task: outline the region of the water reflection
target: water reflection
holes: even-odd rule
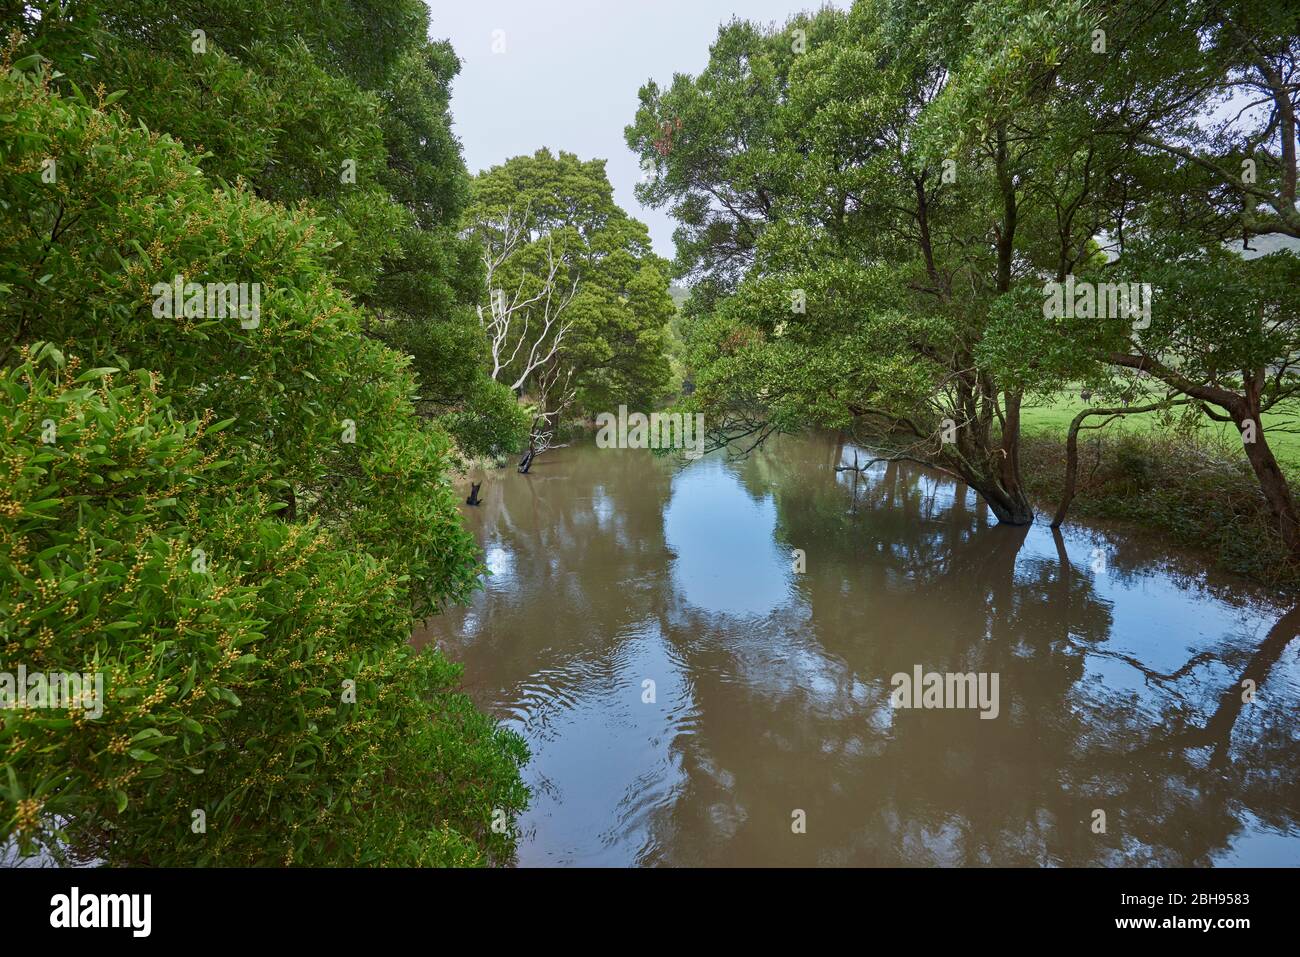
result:
[[[737,492],[742,488],[720,458],[714,458],[681,472],[673,483],[671,498],[665,510],[663,524],[668,546],[676,556],[673,580],[674,589],[685,601],[710,612],[740,616],[763,616],[786,600],[793,563],[777,547],[773,537],[776,524],[776,505],[770,492],[751,497]],[[745,575],[736,575],[734,568],[739,556]]]
[[[975,495],[948,478],[911,467],[883,464],[864,474],[837,471],[855,452],[831,436],[789,438],[741,464],[710,457],[682,469],[642,452],[573,447],[547,454],[527,477],[504,471],[488,476],[482,508],[465,510],[495,573],[472,607],[433,621],[427,634],[466,665],[468,686],[480,701],[527,737],[535,755],[525,775],[534,789],[520,864],[1300,864],[1297,782],[1300,612],[1276,608],[1264,594],[1142,538],[1095,529],[998,528]],[[989,722],[970,710],[891,710],[889,678],[918,664],[931,671],[998,672],[1002,714]],[[791,573],[792,548],[806,551],[806,572]],[[793,810],[806,812],[807,834],[791,833]],[[1106,834],[1092,833],[1096,809],[1106,811]],[[1259,689],[1253,704],[1241,701],[1245,679]]]

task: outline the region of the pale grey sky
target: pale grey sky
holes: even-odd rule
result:
[[[671,258],[673,223],[665,212],[640,207],[632,191],[641,169],[623,141],[623,129],[635,115],[638,88],[651,78],[666,86],[675,72],[697,73],[704,67],[719,25],[735,16],[762,23],[783,22],[797,10],[819,8],[823,0],[430,0],[432,37],[450,39],[464,66],[453,87],[452,114],[470,172],[476,173],[513,156],[532,153],[542,146],[576,153],[581,159],[604,158],[618,204],[649,226],[656,252]],[[504,41],[504,52],[493,53],[494,30]],[[849,0],[829,4],[846,9]]]

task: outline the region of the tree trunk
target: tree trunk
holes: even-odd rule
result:
[[[535,455],[535,448],[534,443],[530,441],[529,448],[520,462],[517,471],[521,474],[528,474],[533,459]]]
[[[1031,525],[1034,519],[1034,512],[1022,490],[1017,489],[1014,496],[995,486],[982,488],[972,482],[972,485],[984,498],[1000,524],[1016,526]]]
[[[1092,410],[1086,410],[1076,415],[1072,421],[1068,432],[1066,470],[1062,497],[1051,523],[1051,528],[1057,531],[1063,522],[1069,507],[1076,493],[1077,487],[1078,452],[1078,433],[1084,419]]]
[[[1229,411],[1242,437],[1245,451],[1274,517],[1278,530],[1288,554],[1294,559],[1300,560],[1300,519],[1287,482],[1265,437],[1261,413],[1261,389],[1264,378],[1264,369],[1258,369],[1252,375],[1249,371],[1243,372],[1245,388],[1245,401]],[[1246,441],[1248,427],[1253,441]]]
[[[962,401],[959,405],[976,423],[968,430],[959,430],[955,450],[945,457],[941,449],[939,460],[949,473],[962,480],[978,494],[981,503],[992,510],[999,523],[1016,526],[1033,524],[1034,513],[1020,479],[1019,443],[1020,439],[1020,396],[1008,394],[1001,445],[994,446],[990,428],[991,414],[973,415],[974,403]]]
[[[525,454],[519,464],[517,471],[521,474],[528,474],[533,460],[537,453],[538,433],[538,427],[535,423],[529,434],[529,443]]]
[[[1033,525],[1034,509],[1020,479],[1020,392],[1006,392],[1003,403],[1002,444],[993,451],[999,460],[996,477],[983,477],[978,481],[967,480],[972,488],[984,497],[1000,525]]]
[[[1300,561],[1300,520],[1287,482],[1264,436],[1261,418],[1261,396],[1265,382],[1265,367],[1243,370],[1244,396],[1218,386],[1192,383],[1182,379],[1176,372],[1147,356],[1137,356],[1120,353],[1110,353],[1109,362],[1122,367],[1148,372],[1192,399],[1217,406],[1225,411],[1242,434],[1244,449],[1271,510],[1280,536],[1290,556]],[[1245,441],[1245,431],[1248,425],[1252,428],[1254,441]]]
[[[1279,466],[1256,416],[1254,420],[1256,441],[1243,443],[1247,457],[1256,475],[1274,518],[1281,538],[1290,556],[1300,561],[1300,519],[1287,481]],[[1238,429],[1244,424],[1238,421]]]
[[[1084,427],[1083,422],[1086,417],[1104,415],[1113,417],[1150,412],[1163,408],[1186,404],[1187,400],[1176,400],[1165,403],[1158,402],[1136,407],[1119,407],[1086,409],[1078,413],[1071,422],[1067,437],[1067,451],[1066,474],[1062,498],[1051,524],[1052,529],[1059,528],[1077,491],[1078,450],[1077,445],[1079,431]],[[1103,428],[1108,422],[1104,422],[1096,426],[1086,426],[1086,428]]]
[[[1002,449],[1001,472],[1003,488],[1007,490],[1008,494],[1014,496],[1019,492],[1021,486],[1019,453],[1020,433],[1021,394],[1008,392],[1005,396],[1004,421],[1002,435]]]
[[[979,497],[979,504],[992,510],[999,524],[1018,526],[1033,524],[1034,511],[1022,487],[1017,483],[1013,484],[1014,491],[1010,491],[1002,484],[1002,480],[985,474],[976,474],[963,464],[952,469]]]

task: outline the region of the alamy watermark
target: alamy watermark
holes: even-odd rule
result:
[[[176,275],[170,283],[164,282],[156,283],[150,288],[155,297],[152,310],[154,318],[209,318],[214,319],[239,318],[243,329],[256,329],[260,323],[261,283],[229,282],[186,283],[181,275]]]
[[[923,672],[922,665],[916,664],[911,674],[900,672],[892,676],[891,706],[895,709],[979,709],[981,719],[994,719],[1000,714],[999,693],[999,673],[953,673]]]
[[[95,928],[129,928],[135,938],[150,937],[152,897],[147,893],[114,894],[102,893],[82,893],[76,885],[66,894],[56,894],[50,898],[51,913],[49,920],[51,927],[58,929]]]
[[[659,449],[682,449],[687,458],[698,459],[703,455],[705,442],[704,414],[700,413],[652,413],[648,416],[640,411],[629,414],[626,405],[620,405],[617,417],[611,412],[601,412],[595,417],[598,428],[596,443],[599,448]]]
[[[65,710],[84,709],[90,719],[102,717],[104,701],[102,672],[84,674],[64,672],[28,672],[25,665],[19,665],[16,674],[0,670],[0,709],[48,708]]]
[[[1072,274],[1066,276],[1064,282],[1050,281],[1043,285],[1043,318],[1071,318],[1132,319],[1134,329],[1144,329],[1150,326],[1152,291],[1150,283],[1097,283],[1078,281]]]

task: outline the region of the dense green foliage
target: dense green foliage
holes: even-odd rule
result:
[[[722,26],[704,71],[646,87],[626,141],[656,173],[639,191],[645,201],[669,207],[679,222],[677,272],[694,284],[685,333],[695,406],[706,413],[719,441],[818,424],[857,430],[891,459],[914,459],[944,468],[975,487],[1001,520],[1021,524],[1033,518],[1019,466],[1021,405],[1071,382],[1085,383],[1100,400],[1142,406],[1188,400],[1206,415],[1235,423],[1286,550],[1300,558],[1300,518],[1265,438],[1261,416],[1299,390],[1300,308],[1294,293],[1300,261],[1275,240],[1300,236],[1296,211],[1296,114],[1300,101],[1300,22],[1296,10],[1258,1],[1160,5],[1012,0],[915,4],[906,0],[857,0],[849,11],[823,10],[772,29],[738,21]],[[1149,316],[1045,313],[1048,282],[1143,283],[1153,291]],[[1274,253],[1257,259],[1240,256],[1241,241]]]
[[[0,576],[6,611],[3,659],[34,671],[103,673],[103,717],[92,721],[79,711],[26,710],[6,717],[0,730],[6,779],[0,789],[6,835],[15,829],[25,845],[60,839],[73,851],[112,863],[201,865],[354,863],[469,864],[509,857],[513,835],[490,831],[489,808],[519,808],[525,798],[514,763],[523,760],[522,745],[456,693],[458,670],[439,656],[410,650],[404,584],[392,561],[350,548],[322,523],[285,524],[268,494],[240,487],[238,466],[225,456],[236,444],[214,426],[178,418],[146,371],[118,377],[103,368],[83,372],[48,347],[36,346],[32,360],[5,373],[0,408],[7,472],[0,540],[5,557]],[[46,446],[37,437],[46,418],[58,423],[58,442]],[[196,548],[207,558],[197,573]]]
[[[0,823],[26,853],[41,845],[114,863],[193,864],[321,863],[477,864],[508,860],[517,834],[512,820],[528,798],[517,771],[526,755],[521,741],[478,712],[457,688],[457,669],[435,652],[418,653],[407,645],[411,620],[470,593],[479,570],[473,540],[461,525],[447,474],[454,446],[443,430],[417,414],[418,383],[409,359],[366,330],[388,320],[378,298],[399,269],[339,254],[369,220],[350,218],[348,201],[310,193],[308,160],[267,160],[276,150],[315,149],[301,134],[259,143],[257,121],[229,129],[250,139],[221,154],[231,181],[210,178],[199,155],[105,99],[93,100],[28,56],[0,74],[0,282],[0,428],[4,433],[5,492],[0,517],[1,669],[104,674],[103,718],[92,720],[77,710],[18,708],[0,718]],[[250,322],[191,309],[160,310],[156,285],[184,282],[260,284],[260,313]],[[223,82],[251,97],[261,80],[216,57],[204,97]],[[143,71],[155,59],[123,46],[119,55]],[[175,35],[152,21],[130,36]],[[330,64],[346,68],[350,54],[339,48]],[[378,62],[356,54],[358,76]],[[308,70],[289,70],[285,82],[305,82]],[[412,227],[413,250],[429,238]]]
[[[483,342],[472,307],[482,293],[475,245],[458,235],[470,183],[451,125],[448,96],[460,64],[450,46],[428,40],[428,13],[421,0],[319,0],[303,3],[243,3],[232,0],[150,0],[138,3],[49,0],[25,5],[16,19],[28,38],[23,51],[41,53],[61,74],[57,88],[127,92],[117,105],[152,131],[169,134],[195,152],[205,173],[221,183],[245,182],[258,196],[317,215],[334,238],[326,252],[338,286],[366,309],[365,332],[413,357],[423,411],[441,418],[466,455],[489,454],[519,444],[525,421],[484,376]]]
[[[666,326],[676,311],[669,290],[668,265],[653,253],[647,228],[616,205],[603,160],[581,161],[573,154],[542,149],[532,156],[518,156],[475,177],[468,220],[476,237],[490,248],[500,248],[506,227],[523,232],[520,241],[494,274],[493,286],[524,302],[543,293],[550,273],[549,256],[557,262],[550,304],[572,291],[572,298],[547,337],[539,336],[544,309],[547,297],[516,320],[502,344],[501,381],[514,384],[523,376],[521,387],[554,405],[562,399],[562,389],[538,389],[548,375],[568,384],[571,411],[594,414],[622,403],[648,410],[659,400],[670,375],[666,355]],[[566,327],[554,364],[525,373],[529,355],[546,353],[561,325]]]

